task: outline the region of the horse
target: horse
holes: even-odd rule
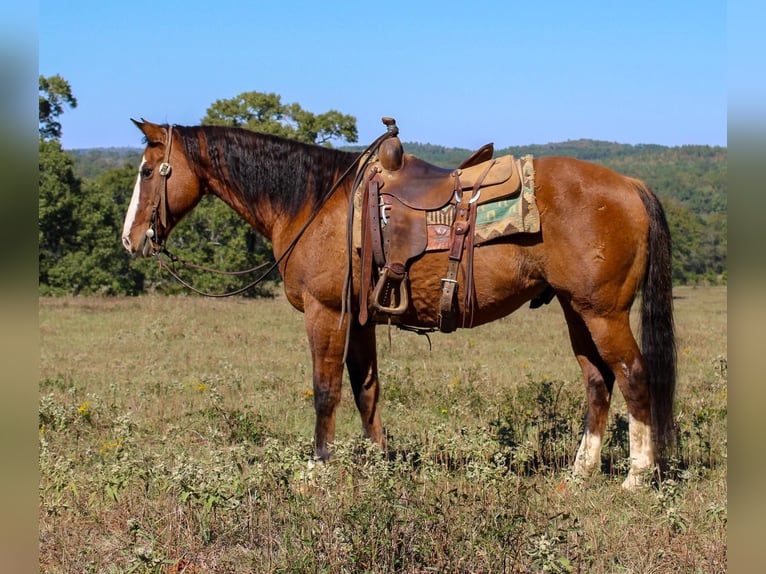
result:
[[[504,317],[533,299],[555,294],[567,323],[572,350],[581,370],[587,401],[583,435],[575,456],[573,473],[584,478],[600,468],[602,443],[615,380],[628,409],[630,467],[621,487],[631,490],[647,484],[674,439],[673,405],[676,379],[676,352],[672,300],[670,233],[663,209],[656,196],[645,184],[600,165],[566,157],[534,158],[536,200],[540,215],[540,232],[508,236],[475,249],[472,328]],[[347,220],[355,182],[350,167],[358,162],[360,154],[232,127],[168,125],[132,120],[143,134],[146,145],[124,223],[121,242],[131,255],[147,257],[161,252],[168,234],[206,193],[219,197],[272,243],[287,301],[304,314],[313,365],[314,455],[323,461],[330,458],[345,363],[365,437],[387,449],[379,408],[381,386],[378,373],[375,320],[363,323],[345,308],[344,277],[350,267],[355,294],[360,290],[359,254],[348,241]],[[402,318],[404,324],[430,330],[438,324],[439,280],[449,263],[446,252],[427,252],[412,262],[409,272],[410,302]],[[641,348],[632,332],[628,315],[640,290]]]

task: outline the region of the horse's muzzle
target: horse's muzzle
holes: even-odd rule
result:
[[[123,236],[122,241],[124,248],[134,257],[149,257],[155,253],[155,244],[146,236],[142,236],[138,244],[134,245],[129,236]]]

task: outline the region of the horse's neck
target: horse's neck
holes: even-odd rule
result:
[[[246,221],[261,234],[270,240],[272,235],[275,224],[274,217],[274,210],[271,208],[262,208],[258,205],[254,205],[252,201],[247,199],[236,189],[229,185],[212,185],[210,188],[213,194],[217,196],[242,217]]]
[[[209,190],[223,201],[266,238],[275,242],[283,238],[277,237],[285,234],[293,234],[305,224],[308,219],[314,217],[314,212],[323,206],[316,198],[317,191],[323,196],[329,193],[337,183],[337,188],[332,192],[333,200],[340,200],[346,205],[350,195],[351,181],[348,177],[342,182],[336,181],[343,175],[339,169],[333,176],[331,181],[321,182],[292,182],[296,189],[275,189],[281,182],[279,177],[268,178],[269,185],[265,184],[256,191],[248,194],[243,193],[246,184],[242,182],[232,182],[210,181],[208,185]],[[283,195],[290,194],[299,199],[301,203],[297,209],[289,209],[284,201],[278,199]],[[308,187],[313,185],[321,186],[316,192]]]
[[[309,217],[346,168],[350,167],[357,157],[353,153],[326,150],[277,137],[212,127],[202,128],[205,144],[199,151],[199,159],[193,162],[199,170],[197,174],[203,181],[203,187],[226,203],[262,234],[273,241],[274,235],[279,229],[290,228]]]

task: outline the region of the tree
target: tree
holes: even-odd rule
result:
[[[209,107],[201,123],[207,125],[216,125],[241,127],[255,131],[289,138],[308,143],[327,144],[334,139],[340,139],[350,143],[356,142],[358,137],[355,117],[333,110],[317,115],[302,109],[298,103],[283,104],[278,94],[249,91],[230,99],[218,100]]]
[[[714,214],[704,217],[688,210],[674,199],[663,202],[672,237],[672,275],[674,284],[692,284],[700,282],[716,283],[726,280],[727,245],[726,240],[726,218],[724,214]]]
[[[56,140],[46,141],[41,139],[39,143],[39,156],[38,244],[39,278],[41,292],[46,293],[51,270],[57,266],[63,256],[74,249],[74,241],[77,225],[75,213],[80,192],[81,183],[74,173],[72,160],[61,148],[60,143]]]
[[[61,134],[61,125],[54,119],[63,113],[63,102],[77,106],[69,85],[61,76],[57,75],[50,78],[39,76],[39,143],[38,160],[39,164],[38,235],[38,274],[41,291],[45,292],[50,280],[50,275],[64,255],[72,250],[77,224],[74,214],[77,204],[81,183],[74,173],[72,160],[62,149],[58,139]]]
[[[39,292],[43,295],[71,295],[84,294],[133,295],[143,291],[145,267],[131,265],[120,243],[120,236],[124,206],[128,203],[138,167],[127,165],[123,168],[107,172],[95,180],[81,181],[74,173],[72,160],[56,140],[46,141],[41,140],[39,148],[39,195],[38,218]]]
[[[71,86],[64,78],[59,75],[48,77],[39,75],[39,137],[45,140],[60,139],[62,127],[57,119],[64,111],[64,104],[76,109],[77,102],[72,93]]]

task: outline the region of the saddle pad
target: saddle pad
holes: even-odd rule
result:
[[[522,183],[520,193],[513,197],[501,199],[478,205],[474,230],[474,244],[478,245],[502,237],[520,233],[537,233],[540,229],[540,219],[536,204],[534,190],[534,170],[531,156],[526,156],[519,163]]]

